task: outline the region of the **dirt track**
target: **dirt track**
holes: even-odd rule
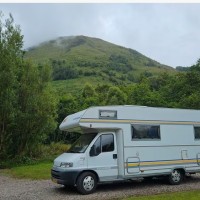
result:
[[[118,183],[102,185],[99,185],[95,193],[93,194],[84,196],[77,193],[76,190],[62,187],[61,185],[57,185],[53,183],[49,180],[35,181],[14,179],[0,174],[0,200],[42,200],[46,199],[51,200],[76,200],[80,199],[81,200],[85,199],[89,200],[115,199],[119,199],[130,196],[147,195],[151,194],[166,193],[178,191],[196,190],[200,190],[200,174],[198,174],[184,180],[184,181],[181,185],[175,186],[168,185],[165,180],[138,181],[129,182],[123,183]]]

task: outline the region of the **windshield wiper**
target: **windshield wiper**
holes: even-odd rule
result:
[[[82,153],[79,151],[70,150],[68,151],[66,152],[68,153]]]

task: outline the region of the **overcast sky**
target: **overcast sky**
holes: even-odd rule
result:
[[[24,39],[24,48],[34,46],[42,42],[62,36],[81,35],[96,37],[126,47],[131,48],[159,62],[173,67],[180,66],[192,66],[200,57],[200,4],[138,4],[134,3],[130,4],[93,4],[89,3],[77,4],[71,4],[67,3],[59,4],[18,4],[6,4],[0,3],[0,9],[4,14],[6,18],[10,12],[13,16],[16,24],[20,25]]]

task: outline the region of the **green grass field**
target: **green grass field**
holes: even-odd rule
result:
[[[0,173],[8,175],[15,178],[26,179],[39,180],[46,179],[50,179],[51,177],[50,171],[53,164],[53,162],[47,161],[45,162],[44,162],[32,165],[28,165],[16,167],[14,167],[10,169],[5,169],[0,171]]]
[[[167,194],[152,195],[144,196],[131,197],[123,199],[124,200],[150,200],[148,199],[155,200],[199,200],[200,198],[200,190],[195,190],[197,191],[191,191],[179,192]]]

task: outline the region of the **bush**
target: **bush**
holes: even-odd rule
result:
[[[16,156],[16,157],[12,159],[8,159],[3,161],[0,161],[0,169],[10,168],[23,165],[29,165],[36,164],[41,161],[52,161],[59,155],[65,152],[69,149],[71,145],[67,144],[59,143],[52,143],[49,145],[40,145],[36,153],[35,151],[30,157],[26,156]]]
[[[71,145],[67,144],[66,144],[59,142],[57,143],[53,142],[49,145],[41,145],[39,148],[39,152],[36,154],[39,155],[38,159],[50,159],[56,156],[58,156],[58,155],[67,151]]]

